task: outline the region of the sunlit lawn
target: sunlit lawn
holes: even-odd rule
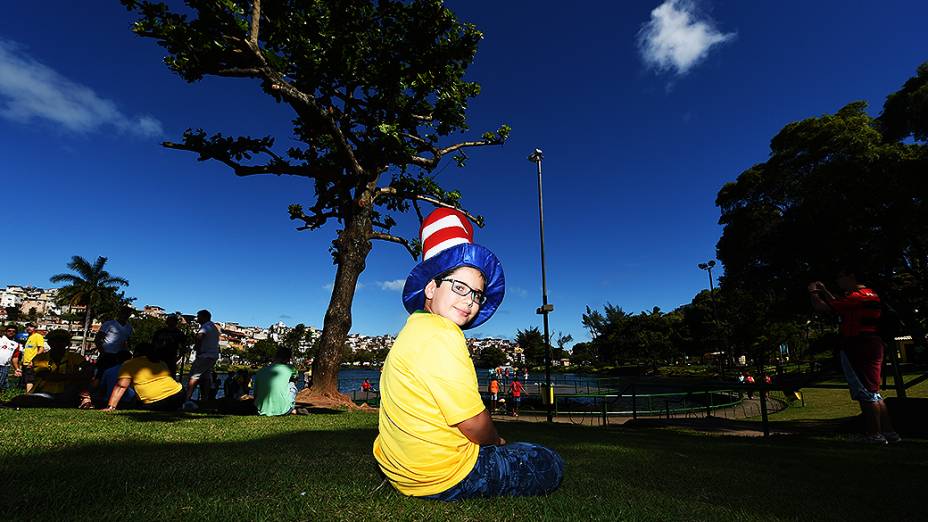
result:
[[[925,510],[921,492],[928,463],[928,442],[910,440],[893,447],[861,446],[839,438],[777,437],[767,440],[649,429],[508,423],[499,426],[508,440],[532,440],[556,448],[568,463],[562,489],[547,498],[497,499],[444,504],[403,497],[381,483],[370,449],[376,433],[377,416],[363,412],[270,418],[125,412],[108,414],[96,411],[0,409],[0,519],[19,520],[466,520],[485,521],[508,520],[921,520]]]

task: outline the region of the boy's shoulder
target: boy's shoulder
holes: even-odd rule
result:
[[[425,312],[418,312],[411,315],[403,331],[409,334],[419,336],[438,336],[455,339],[463,339],[463,332],[455,323],[448,319],[436,314]]]

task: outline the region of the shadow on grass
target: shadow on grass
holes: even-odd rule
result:
[[[0,455],[0,513],[7,519],[51,520],[228,519],[289,520],[487,520],[490,512],[494,520],[586,520],[649,519],[653,520],[906,519],[923,510],[923,502],[913,492],[922,481],[928,454],[927,444],[885,448],[864,447],[840,442],[786,437],[764,440],[633,429],[511,423],[500,427],[503,436],[512,441],[529,440],[555,448],[566,459],[565,480],[561,490],[546,498],[476,500],[451,505],[401,497],[389,486],[377,489],[381,481],[370,449],[376,433],[376,416],[300,416],[272,419],[180,417],[195,424],[171,425],[149,418],[147,429],[126,434],[142,416],[163,417],[156,413],[134,412],[112,424],[110,442],[80,443],[66,442],[37,449],[24,445]],[[69,429],[67,417],[48,418],[31,435],[53,438],[55,429]],[[891,473],[894,480],[855,479]],[[183,439],[193,432],[200,438],[196,443]]]

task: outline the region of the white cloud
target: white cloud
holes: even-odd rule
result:
[[[163,135],[162,124],[156,119],[147,115],[129,116],[120,111],[114,102],[101,97],[88,87],[70,80],[54,70],[30,57],[20,45],[0,39],[0,117],[18,123],[28,123],[38,120],[44,120],[71,132],[86,133],[108,126],[121,132],[142,137],[159,137]]]
[[[666,0],[651,12],[651,20],[643,25],[638,35],[638,48],[646,64],[662,72],[673,70],[679,75],[684,74],[706,57],[711,48],[734,38],[735,33],[722,33],[715,28],[711,20],[707,19],[700,20],[694,3],[689,0]]]
[[[377,283],[379,287],[383,290],[394,291],[402,291],[404,287],[406,279],[397,279],[390,281],[381,281]]]

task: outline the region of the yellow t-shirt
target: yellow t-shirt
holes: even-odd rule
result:
[[[32,362],[35,373],[35,385],[32,391],[34,393],[43,393],[56,394],[64,392],[69,384],[67,381],[53,382],[46,381],[43,377],[49,373],[78,376],[80,372],[80,367],[87,364],[84,358],[78,354],[73,352],[65,352],[60,363],[57,363],[51,359],[51,353],[46,351],[41,354],[35,355]]]
[[[139,356],[131,359],[123,363],[118,374],[118,379],[130,378],[137,395],[146,404],[156,402],[179,392],[182,388],[181,384],[174,380],[167,367],[163,362],[154,363],[145,356]]]
[[[425,496],[442,492],[462,481],[474,467],[479,453],[479,445],[469,441],[455,425],[476,415],[485,409],[479,393],[475,369],[469,355],[463,334],[458,326],[448,319],[429,313],[413,313],[394,343],[385,362],[380,381],[381,403],[379,414],[379,434],[374,443],[373,453],[381,469],[397,490],[406,495]]]
[[[33,333],[28,337],[23,350],[23,363],[27,365],[31,363],[38,352],[38,350],[44,348],[45,343],[44,338],[40,333]]]

